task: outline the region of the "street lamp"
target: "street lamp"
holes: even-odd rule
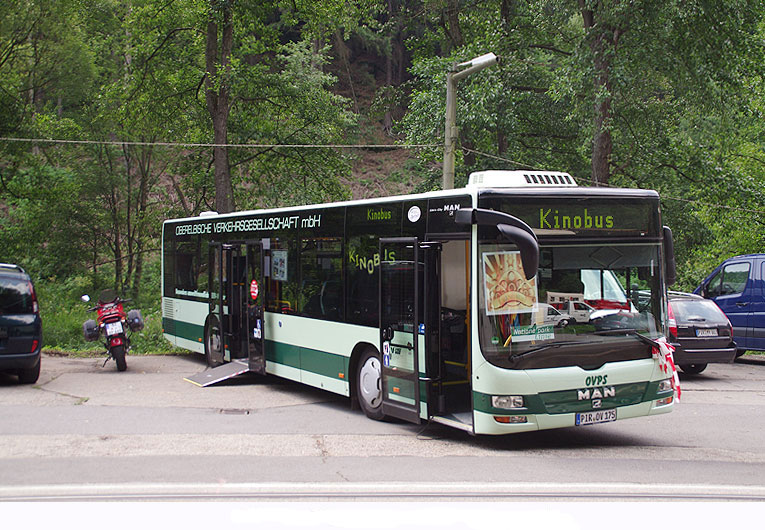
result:
[[[447,74],[447,84],[445,130],[444,155],[442,184],[443,190],[454,188],[454,172],[456,143],[458,135],[456,124],[456,86],[457,82],[472,74],[497,63],[497,56],[493,53],[487,53],[470,61],[454,65]]]

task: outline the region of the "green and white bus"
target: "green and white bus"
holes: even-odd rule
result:
[[[350,397],[371,418],[393,417],[417,423],[427,419],[478,434],[500,434],[598,423],[669,412],[674,406],[674,388],[655,351],[666,325],[666,286],[675,277],[671,232],[661,224],[659,194],[649,190],[579,187],[569,174],[553,172],[486,171],[471,174],[467,188],[404,196],[225,214],[209,213],[163,223],[163,325],[165,337],[175,345],[204,354],[213,369],[202,372],[213,381],[216,370],[229,374],[248,371],[279,376]],[[572,302],[577,304],[576,318],[565,312]]]

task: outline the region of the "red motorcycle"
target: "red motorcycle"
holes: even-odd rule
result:
[[[88,311],[97,311],[97,320],[87,320],[83,325],[83,333],[86,341],[96,341],[103,334],[108,355],[104,365],[110,358],[114,359],[117,365],[118,371],[123,371],[127,370],[126,355],[131,346],[128,332],[133,332],[143,330],[144,323],[139,310],[133,309],[126,313],[122,304],[132,301],[128,299],[121,299],[112,289],[106,289],[100,293],[97,305]],[[90,301],[89,295],[83,295],[82,300],[86,302]]]

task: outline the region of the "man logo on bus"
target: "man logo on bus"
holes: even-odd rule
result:
[[[610,387],[606,387],[578,390],[578,401],[594,399],[593,400],[606,398],[611,397],[615,397],[615,387],[611,386]]]

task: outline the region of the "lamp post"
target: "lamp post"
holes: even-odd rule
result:
[[[442,185],[443,190],[454,188],[454,172],[456,143],[458,135],[456,124],[456,102],[457,82],[472,74],[497,63],[497,58],[495,54],[489,53],[466,62],[454,65],[447,75],[447,84],[445,130],[444,155]]]

